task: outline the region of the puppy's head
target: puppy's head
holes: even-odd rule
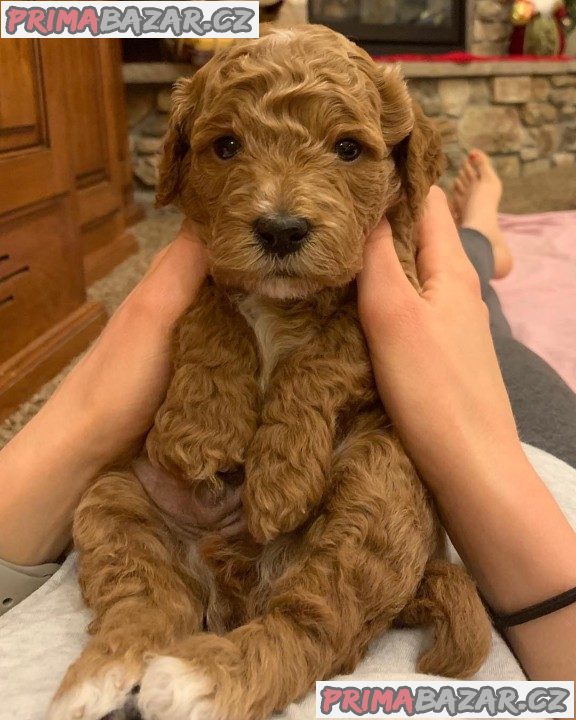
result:
[[[298,297],[349,282],[361,268],[364,239],[389,208],[401,205],[407,210],[403,217],[415,218],[439,167],[439,142],[430,124],[414,105],[396,66],[377,67],[366,53],[337,33],[317,25],[287,30],[269,30],[258,40],[240,41],[223,50],[192,78],[181,80],[175,88],[170,129],[160,170],[158,204],[174,203],[199,224],[201,235],[207,246],[213,275],[217,281],[252,292],[283,298]]]

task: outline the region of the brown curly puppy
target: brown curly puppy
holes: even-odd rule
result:
[[[445,561],[442,537],[432,503],[393,431],[376,392],[367,351],[357,314],[354,278],[361,268],[364,238],[386,212],[392,224],[401,261],[414,283],[413,228],[429,189],[440,172],[441,156],[437,134],[410,98],[397,67],[377,67],[366,53],[339,35],[319,26],[269,32],[258,41],[241,41],[225,49],[192,78],[178,82],[158,193],[160,204],[174,202],[197,223],[210,257],[211,277],[179,326],[174,345],[174,377],[145,448],[152,465],[185,480],[170,508],[155,505],[132,470],[106,474],[87,492],[75,519],[75,539],[80,552],[80,580],[87,604],[95,611],[91,642],[67,675],[51,708],[51,719],[137,716],[151,720],[261,720],[307,693],[315,680],[354,670],[372,639],[395,623],[434,625],[435,639],[419,660],[419,671],[459,677],[473,674],[487,657],[491,627],[467,573]],[[247,530],[192,532],[185,523],[186,494],[237,491],[240,482]]]

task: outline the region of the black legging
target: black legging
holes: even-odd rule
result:
[[[479,275],[483,298],[489,309],[491,330],[502,373],[507,389],[521,438],[524,442],[546,451],[576,468],[576,395],[552,368],[541,358],[514,338],[495,291],[490,284],[494,268],[492,248],[486,237],[474,230],[462,228],[459,232],[464,249]]]

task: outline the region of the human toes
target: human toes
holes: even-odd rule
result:
[[[462,199],[466,196],[467,192],[467,185],[464,179],[459,176],[457,176],[454,182],[453,189],[453,193],[458,197],[456,198]]]
[[[478,177],[468,157],[462,164],[457,175],[456,180],[458,184],[458,190],[461,195],[466,195],[470,192],[471,186],[477,179]]]
[[[476,174],[476,176],[482,179],[499,179],[495,169],[489,156],[479,149],[475,149],[469,154],[468,161]]]
[[[470,186],[477,182],[479,178],[479,174],[475,164],[469,155],[463,164],[462,169],[462,173],[466,180],[468,186]]]

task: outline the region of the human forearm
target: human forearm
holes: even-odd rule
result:
[[[479,468],[467,467],[463,473],[453,473],[448,482],[433,487],[441,515],[452,540],[477,582],[480,590],[493,609],[499,614],[508,614],[555,596],[576,586],[576,535],[553,498],[519,447],[503,448]],[[572,605],[562,610],[507,630],[506,635],[526,673],[533,679],[576,679],[576,606]]]
[[[517,447],[505,447],[480,461],[446,469],[448,480],[442,483],[432,481],[431,487],[445,526],[455,546],[474,576],[484,597],[498,613],[510,613],[576,586],[576,535],[553,498],[530,464],[518,443]]]
[[[56,560],[69,543],[72,515],[82,493],[102,463],[98,450],[90,441],[89,420],[85,411],[74,414],[63,404],[53,402],[44,408],[0,453],[0,558],[19,565],[33,565]]]
[[[397,259],[389,226],[383,225],[366,247],[365,268],[359,280],[359,306],[379,392],[408,452],[436,498],[446,527],[489,602],[498,610],[507,612],[566,589],[565,582],[576,584],[576,538],[558,506],[532,468],[522,449],[490,334],[487,310],[481,299],[478,278],[462,247],[443,195],[433,189],[420,228],[418,270],[423,290],[417,294],[407,281]]]
[[[371,353],[374,372],[380,395],[411,457],[435,497],[445,525],[455,545],[476,580],[483,595],[497,613],[507,614],[545,600],[576,586],[576,537],[562,512],[523,454],[490,333],[488,312],[481,299],[478,275],[465,255],[444,197],[437,189],[432,191],[420,226],[417,263],[422,292],[416,293],[405,277],[397,258],[390,228],[383,222],[366,245],[365,267],[359,278],[359,311]],[[576,604],[509,630],[505,633],[525,669],[532,679],[574,679],[576,675]]]
[[[170,343],[173,326],[194,299],[206,275],[205,253],[191,225],[184,223],[178,238],[157,257],[148,273],[119,308],[96,343],[67,376],[57,391],[38,414],[0,453],[0,557],[15,564],[36,564],[55,559],[68,544],[73,512],[85,488],[102,467],[135,448],[151,426],[156,410],[164,398],[170,375]]]
[[[499,434],[494,432],[490,441],[470,431],[471,442],[466,443],[461,436],[454,440],[454,432],[445,432],[441,456],[436,454],[433,469],[428,462],[420,469],[421,475],[433,494],[444,525],[452,541],[490,607],[499,615],[508,615],[554,597],[576,586],[576,535],[556,502],[525,456],[519,440],[499,441]],[[504,631],[506,637],[528,677],[535,680],[576,680],[576,604]]]

